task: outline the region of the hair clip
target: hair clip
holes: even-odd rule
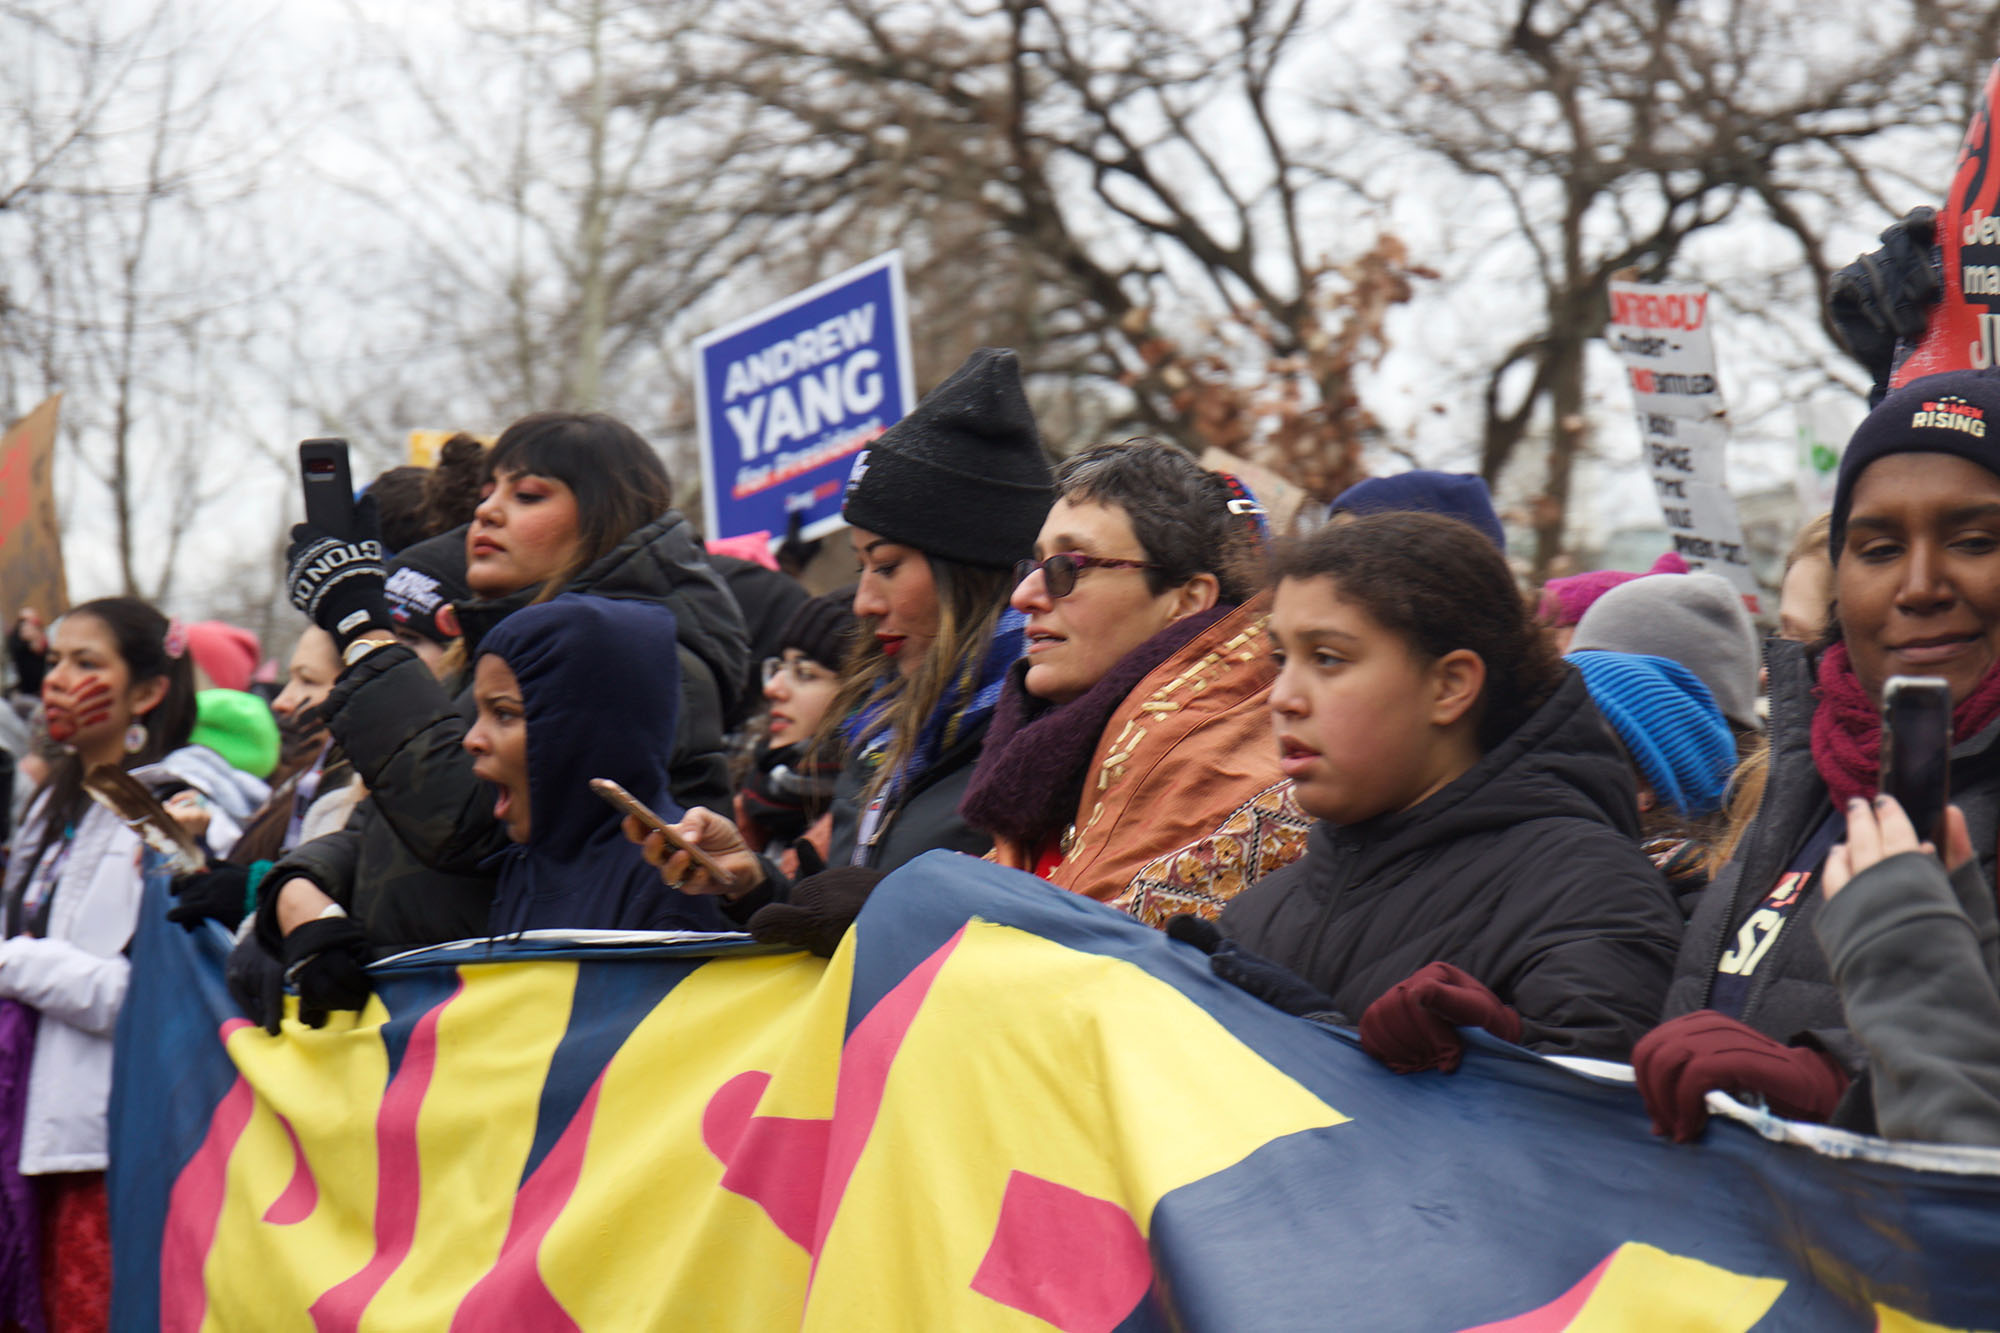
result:
[[[170,660],[179,660],[186,654],[188,645],[186,628],[178,618],[172,618],[169,622],[164,639],[164,651]]]

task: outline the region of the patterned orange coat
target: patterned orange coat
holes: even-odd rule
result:
[[[1099,740],[1077,814],[1063,838],[1059,864],[1036,866],[1037,850],[1002,838],[991,856],[1002,864],[1041,873],[1057,886],[1115,905],[1156,926],[1180,910],[1213,917],[1236,891],[1303,854],[1310,818],[1299,812],[1281,773],[1268,715],[1269,690],[1276,674],[1264,642],[1269,596],[1260,596],[1223,618],[1150,673],[1114,711]]]

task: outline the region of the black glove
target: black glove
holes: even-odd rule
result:
[[[245,916],[249,872],[247,867],[219,861],[203,871],[183,876],[174,880],[171,889],[176,901],[166,914],[168,920],[178,923],[189,932],[196,931],[204,920],[216,920],[233,932]]]
[[[1268,1004],[1294,1016],[1317,1018],[1343,1026],[1351,1026],[1349,1020],[1338,1012],[1338,1002],[1285,967],[1244,948],[1222,935],[1214,923],[1190,913],[1172,917],[1165,926],[1168,937],[1196,948],[1209,956],[1212,973]]]
[[[245,1015],[272,1036],[278,1036],[283,1013],[284,963],[267,950],[253,934],[238,943],[230,954],[225,966],[225,980],[230,994]]]
[[[384,596],[385,576],[382,547],[377,534],[376,509],[373,496],[365,496],[356,505],[356,538],[336,538],[308,523],[295,524],[287,557],[287,586],[291,603],[333,636],[341,650],[367,629],[387,630],[391,623]]]
[[[341,916],[318,919],[302,924],[284,937],[283,958],[286,978],[295,985],[300,996],[300,1020],[312,1028],[323,1027],[331,1010],[361,1010],[374,990],[365,968],[370,959],[370,944],[364,929],[351,918]]]
[[[1898,340],[1912,341],[1922,336],[1927,326],[1930,308],[1942,295],[1942,281],[1932,261],[1936,210],[1919,206],[1879,234],[1884,247],[1861,257],[1834,274],[1828,283],[1828,316],[1844,349],[1869,371],[1878,386],[1885,386],[1891,374]]]
[[[789,902],[768,904],[752,915],[746,928],[758,942],[800,947],[822,958],[831,958],[875,886],[887,872],[870,868],[849,866],[830,869],[798,881],[792,888]]]

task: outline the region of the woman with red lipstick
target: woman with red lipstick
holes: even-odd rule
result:
[[[662,605],[674,614],[681,703],[668,762],[672,800],[682,805],[730,803],[720,724],[748,667],[748,640],[741,613],[673,503],[671,483],[657,455],[632,428],[601,414],[541,413],[510,425],[487,455],[488,488],[467,530],[465,580],[475,596],[454,606],[462,647],[444,684],[393,634],[380,582],[371,591],[364,576],[315,596],[302,551],[294,572],[294,599],[332,631],[355,616],[373,617],[361,630],[346,629],[345,669],[322,710],[331,733],[372,795],[344,830],[293,848],[263,881],[260,936],[301,955],[309,944],[291,940],[293,929],[313,923],[352,957],[486,933],[496,882],[488,859],[511,845],[491,795],[461,745],[474,709],[467,664],[477,661],[484,637],[524,608],[566,592]],[[321,919],[336,904],[351,912],[366,939]],[[342,551],[342,571],[369,567],[364,553]]]
[[[1052,499],[1051,474],[1011,350],[982,348],[857,457],[842,504],[860,574],[852,610],[863,621],[862,644],[847,662],[826,723],[846,752],[833,797],[829,865],[852,870],[887,871],[932,848],[984,854],[991,837],[967,825],[958,810],[1009,667],[1023,654],[1022,617],[1007,607],[1013,563],[1027,556]],[[797,912],[787,879],[774,865],[753,855],[732,822],[696,809],[678,830],[735,871],[732,885],[718,885],[654,833],[644,848],[668,882],[690,893],[728,893],[736,915],[760,907],[785,920]]]
[[[116,815],[89,800],[83,777],[100,764],[126,768],[160,795],[188,785],[161,766],[186,743],[195,721],[194,672],[184,641],[161,613],[135,599],[115,598],[82,604],[56,622],[50,633],[43,695],[51,738],[67,748],[16,834],[0,901],[0,1088],[15,1090],[0,1102],[0,1223],[20,1225],[21,1178],[31,1181],[40,1216],[43,1292],[51,1328],[104,1328],[107,1320],[110,1273],[104,1170],[107,1164],[106,1114],[112,1066],[112,1035],[130,974],[127,956],[142,894],[142,843]],[[0,1287],[12,1275],[0,1267]]]
[[[1301,807],[1316,817],[1305,856],[1230,901],[1217,928],[1178,917],[1169,933],[1215,950],[1219,974],[1247,949],[1324,992],[1322,1008],[1359,1018],[1364,1047],[1400,1072],[1457,1066],[1460,1025],[1479,1026],[1543,1052],[1622,1059],[1654,1019],[1671,971],[1682,918],[1665,883],[1640,849],[1633,775],[1580,676],[1554,657],[1493,544],[1468,524],[1419,512],[1361,516],[1280,550],[1269,632],[1277,677],[1268,696],[1276,749]]]
[[[1760,810],[1689,922],[1661,1025],[1635,1051],[1634,1063],[1658,1133],[1685,1140],[1701,1132],[1707,1090],[1762,1096],[1780,1115],[1870,1128],[1872,1103],[1857,1079],[1869,1065],[1866,1051],[1852,1035],[1815,933],[1825,869],[1853,814],[1872,816],[1881,744],[1880,705],[1883,684],[1896,674],[1943,677],[1955,706],[1951,788],[1978,853],[1954,871],[1990,884],[1996,830],[2000,824],[2000,479],[2000,380],[1974,371],[1919,378],[1888,396],[1859,426],[1842,459],[1829,533],[1834,605],[1825,640],[1816,647],[1777,639],[1766,645],[1770,695],[1769,773]],[[1968,893],[1990,905],[1990,889]]]

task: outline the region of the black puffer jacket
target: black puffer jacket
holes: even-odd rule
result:
[[[1804,645],[1774,639],[1765,646],[1769,671],[1771,763],[1762,802],[1731,863],[1722,869],[1704,893],[1688,925],[1662,1017],[1671,1018],[1708,1007],[1719,962],[1749,916],[1760,907],[1812,833],[1833,810],[1811,753],[1811,726],[1815,705],[1815,662]],[[1768,952],[1757,962],[1740,1019],[1764,1034],[1786,1042],[1807,1034],[1855,1074],[1866,1066],[1865,1050],[1848,1033],[1844,1013],[1813,925],[1824,901],[1817,888],[1803,897]],[[1951,798],[1965,813],[1973,849],[1989,884],[1993,882],[1996,829],[2000,822],[2000,723],[1952,749]]]
[[[1666,884],[1637,846],[1638,822],[1634,780],[1579,675],[1573,669],[1549,701],[1466,774],[1416,807],[1349,827],[1315,824],[1304,858],[1260,881],[1228,904],[1218,924],[1225,935],[1295,971],[1334,998],[1352,1020],[1392,986],[1432,961],[1452,962],[1484,983],[1522,1015],[1524,1044],[1544,1052],[1624,1059],[1637,1038],[1652,1026],[1670,974],[1682,917]]]
[[[486,861],[511,844],[492,814],[493,789],[472,775],[472,759],[461,747],[473,710],[469,682],[454,700],[410,651],[399,646],[376,650],[342,676],[326,706],[328,725],[372,793],[343,831],[295,848],[263,881],[274,890],[293,875],[311,879],[361,920],[379,947],[391,949],[485,934],[495,879]],[[636,531],[570,582],[569,592],[663,603],[675,614],[682,681],[680,722],[670,774],[673,797],[682,804],[731,811],[721,718],[734,703],[748,667],[748,639],[740,612],[680,513],[672,511]],[[476,658],[478,640],[507,614],[533,602],[537,589],[500,599],[459,604],[470,662]]]

